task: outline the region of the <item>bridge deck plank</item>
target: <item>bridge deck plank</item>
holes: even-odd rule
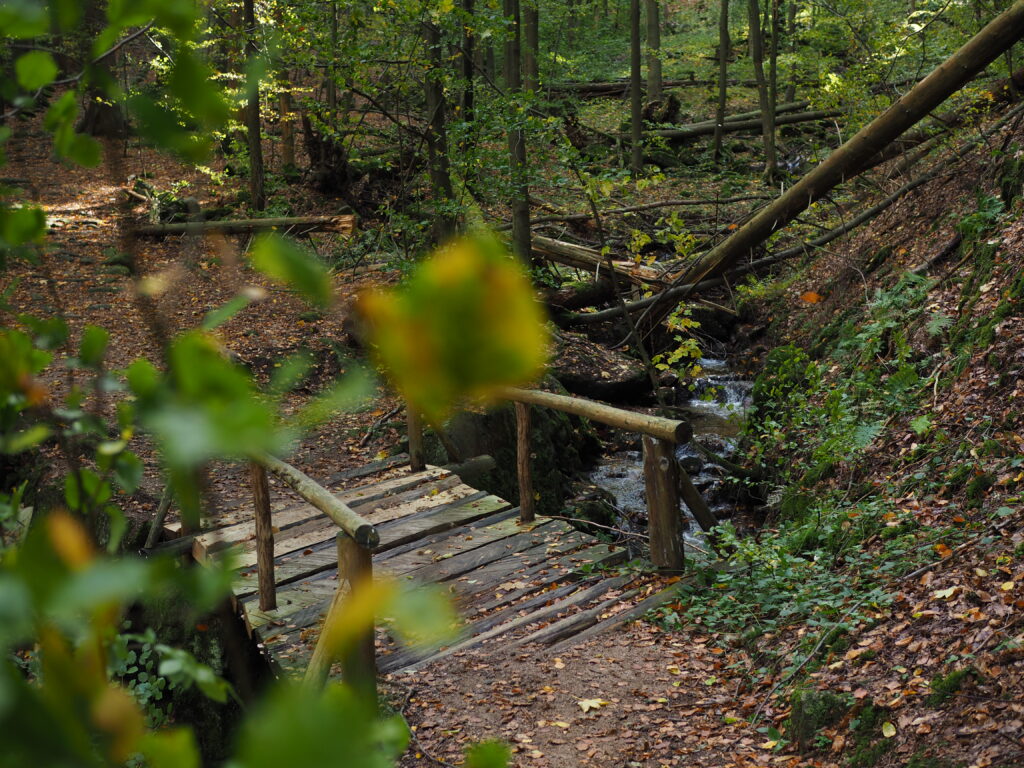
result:
[[[377,644],[381,672],[412,669],[508,636],[511,642],[525,638],[561,640],[577,626],[588,629],[616,595],[636,587],[637,578],[606,573],[597,566],[614,564],[628,557],[625,548],[601,543],[561,520],[541,517],[525,526],[518,521],[518,510],[504,500],[463,484],[457,476],[435,467],[411,474],[394,458],[333,475],[326,486],[378,529],[381,541],[374,553],[375,571],[404,581],[445,584],[467,621],[456,640],[441,649],[417,650],[398,646],[384,627],[377,627]],[[256,598],[255,543],[251,513],[244,501],[229,506],[207,524],[210,530],[197,537],[194,552],[198,559],[219,558],[231,551],[239,568],[234,581],[234,595],[254,639],[262,644],[280,674],[302,676],[311,656],[324,619],[338,587],[336,527],[327,517],[276,487],[272,515],[275,528],[275,574],[278,608],[260,612]]]

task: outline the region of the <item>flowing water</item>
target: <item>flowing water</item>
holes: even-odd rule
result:
[[[726,359],[701,359],[702,374],[691,382],[692,389],[677,389],[677,404],[687,415],[694,429],[693,440],[713,452],[726,458],[734,454],[742,417],[750,403],[751,383],[732,371]],[[589,476],[589,482],[613,495],[620,514],[620,523],[625,530],[643,530],[646,526],[646,509],[642,457],[638,451],[625,451],[607,456]],[[691,443],[677,447],[677,457],[688,472],[694,484],[719,519],[729,519],[733,513],[732,505],[722,497],[723,470],[707,459],[695,445]],[[683,505],[688,525],[684,535],[687,547],[702,550],[702,531]]]

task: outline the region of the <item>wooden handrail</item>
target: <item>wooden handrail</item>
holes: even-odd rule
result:
[[[268,455],[263,455],[254,460],[287,484],[306,501],[325,514],[360,546],[371,550],[379,544],[380,536],[376,528],[361,517],[329,491],[304,473],[288,464]]]
[[[617,428],[680,444],[688,442],[692,436],[692,428],[688,422],[632,412],[587,399],[536,390],[507,387],[498,391],[499,398],[521,403],[537,405],[583,417]]]

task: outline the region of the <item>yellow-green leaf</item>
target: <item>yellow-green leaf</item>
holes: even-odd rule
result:
[[[500,387],[527,384],[540,373],[547,359],[548,335],[542,309],[521,266],[496,239],[480,236],[458,240],[440,249],[420,266],[402,289],[363,294],[358,305],[377,359],[401,394],[432,423],[440,423],[458,402],[468,399],[487,400]]]

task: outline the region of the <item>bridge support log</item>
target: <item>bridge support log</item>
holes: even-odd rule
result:
[[[531,457],[530,436],[531,419],[530,406],[520,402],[514,402],[517,434],[517,462],[520,514],[520,522],[525,523],[535,521],[535,501],[530,462]]]
[[[420,416],[412,406],[406,403],[409,463],[411,471],[418,472],[425,470],[425,455],[423,441],[423,424]]]
[[[681,522],[679,507],[679,467],[675,457],[675,445],[663,439],[649,437],[645,435],[643,441],[644,474],[648,509],[648,529],[652,563],[662,569],[672,571],[683,570],[683,546],[680,534]]]
[[[703,497],[693,484],[685,469],[679,466],[679,483],[680,495],[698,523],[704,532],[710,532],[717,526],[719,522],[714,513],[707,504]]]
[[[269,486],[266,468],[254,462],[249,465],[253,489],[255,530],[257,559],[257,569],[259,609],[263,611],[273,610],[277,608],[274,560],[274,539],[271,515]]]

